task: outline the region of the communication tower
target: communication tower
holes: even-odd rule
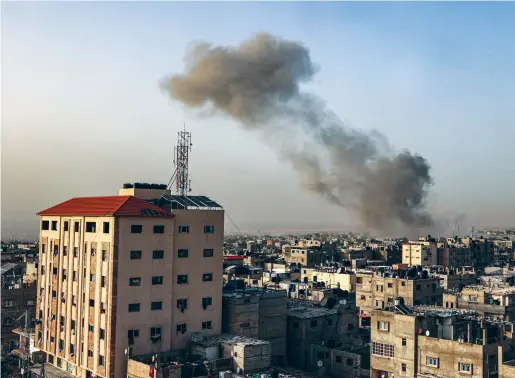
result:
[[[174,152],[175,157],[174,161],[175,169],[175,175],[176,191],[179,196],[186,196],[191,190],[191,181],[189,178],[188,166],[189,160],[189,153],[191,150],[192,145],[191,140],[191,132],[186,131],[185,126],[183,130],[178,132],[178,138],[177,145]]]

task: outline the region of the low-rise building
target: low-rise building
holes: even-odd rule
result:
[[[410,266],[414,266],[418,265],[425,266],[437,265],[438,262],[437,257],[437,246],[436,242],[430,241],[410,241],[402,245],[402,263]]]

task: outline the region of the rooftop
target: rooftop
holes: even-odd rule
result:
[[[100,197],[80,197],[74,198],[42,211],[36,214],[42,216],[95,216],[99,217],[104,216],[148,216],[169,217],[173,216],[171,213],[134,196],[104,196]]]
[[[511,286],[511,287],[500,288],[502,287],[495,288],[492,288],[487,286],[481,285],[468,285],[461,290],[465,291],[463,290],[468,290],[480,292],[485,292],[483,293],[494,295],[498,295],[515,294],[515,287]]]
[[[162,195],[159,199],[148,200],[148,202],[154,205],[161,207],[165,207],[169,206],[172,210],[176,209],[177,210],[200,209],[201,210],[223,210],[222,206],[209,198],[204,196],[189,196],[167,195]]]
[[[338,314],[338,309],[336,308],[330,309],[322,307],[298,307],[294,308],[289,308],[286,315],[293,317],[302,319],[306,319],[322,317],[330,315]]]
[[[234,345],[265,345],[270,343],[268,341],[260,340],[244,336],[228,334],[223,334],[207,338],[197,343],[197,345],[208,347],[216,346],[223,343]]]

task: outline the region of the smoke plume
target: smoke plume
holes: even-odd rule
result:
[[[320,194],[331,203],[354,211],[366,226],[378,230],[384,230],[396,222],[409,227],[426,227],[431,225],[432,220],[425,208],[426,192],[432,182],[428,163],[423,157],[406,151],[394,153],[389,146],[387,139],[378,132],[366,132],[347,127],[337,116],[327,108],[323,100],[314,95],[301,90],[300,85],[310,81],[318,71],[311,59],[309,50],[300,43],[279,38],[266,34],[258,34],[236,47],[213,46],[207,43],[196,44],[186,55],[185,73],[172,75],[162,80],[161,86],[173,100],[181,102],[187,107],[225,114],[246,128],[260,130],[268,143],[274,147],[280,158],[287,160],[303,179],[305,189]]]

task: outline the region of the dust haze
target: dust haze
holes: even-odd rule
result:
[[[167,76],[160,84],[172,100],[177,101],[204,114],[216,115],[221,113],[231,118],[245,128],[261,132],[265,141],[273,147],[280,159],[289,162],[291,166],[301,177],[304,189],[320,195],[332,204],[339,206],[358,216],[362,225],[373,230],[388,230],[393,227],[424,228],[433,226],[433,219],[426,209],[426,194],[432,182],[429,163],[421,156],[407,151],[394,151],[390,146],[386,137],[377,131],[368,132],[348,127],[335,113],[328,109],[324,100],[313,94],[302,90],[301,85],[311,81],[319,69],[312,60],[308,49],[301,43],[261,33],[235,47],[217,46],[205,42],[194,44],[186,54],[184,72]]]

